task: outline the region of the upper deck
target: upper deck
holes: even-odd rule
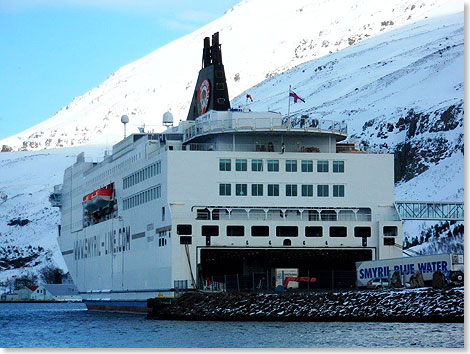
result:
[[[230,111],[210,111],[199,117],[194,121],[187,121],[186,126],[183,132],[183,143],[196,142],[201,142],[200,138],[209,135],[230,133],[243,134],[268,134],[311,135],[333,136],[337,142],[346,139],[347,135],[347,127],[346,123],[329,120],[322,120],[305,116],[291,120],[282,117],[281,113],[273,112],[245,112],[238,110],[232,110]]]

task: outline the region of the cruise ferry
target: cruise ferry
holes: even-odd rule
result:
[[[155,297],[174,297],[176,291],[187,289],[203,289],[214,276],[247,275],[258,271],[273,277],[276,269],[296,269],[300,275],[316,275],[321,286],[321,271],[351,272],[355,283],[355,262],[402,257],[402,225],[394,203],[394,159],[392,154],[365,153],[354,144],[342,142],[348,137],[345,122],[326,120],[306,115],[284,117],[278,112],[253,112],[246,108],[231,109],[218,34],[204,39],[202,65],[186,120],[172,127],[173,117],[168,111],[163,118],[168,128],[160,133],[132,134],[116,144],[100,163],[87,162],[83,153],[78,155],[75,163],[65,170],[62,187],[55,190],[55,199],[62,210],[58,241],[69,271],[89,309],[146,311],[146,300]]]

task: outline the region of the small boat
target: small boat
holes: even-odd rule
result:
[[[112,199],[113,189],[111,185],[107,185],[109,186],[95,190],[92,194],[92,203],[98,208],[102,208],[108,206]]]
[[[82,200],[83,200],[83,204],[86,210],[88,211],[92,211],[97,209],[97,206],[93,204],[92,199],[92,193],[88,193],[90,194],[85,195]]]

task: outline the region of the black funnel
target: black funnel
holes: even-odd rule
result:
[[[212,46],[209,37],[204,38],[204,42],[202,62],[202,67],[199,73],[190,108],[188,113],[187,120],[194,120],[199,116],[210,110],[222,111],[226,111],[230,109],[230,105],[224,67],[222,61],[221,46],[219,43],[219,32],[212,34]]]

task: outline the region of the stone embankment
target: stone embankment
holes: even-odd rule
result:
[[[358,291],[302,294],[296,293],[269,294],[215,293],[188,292],[171,303],[166,304],[156,299],[150,299],[148,304],[152,309],[148,317],[153,319],[191,320],[240,321],[369,321],[392,322],[464,322],[464,287],[445,290],[434,290],[429,288],[400,290]]]

